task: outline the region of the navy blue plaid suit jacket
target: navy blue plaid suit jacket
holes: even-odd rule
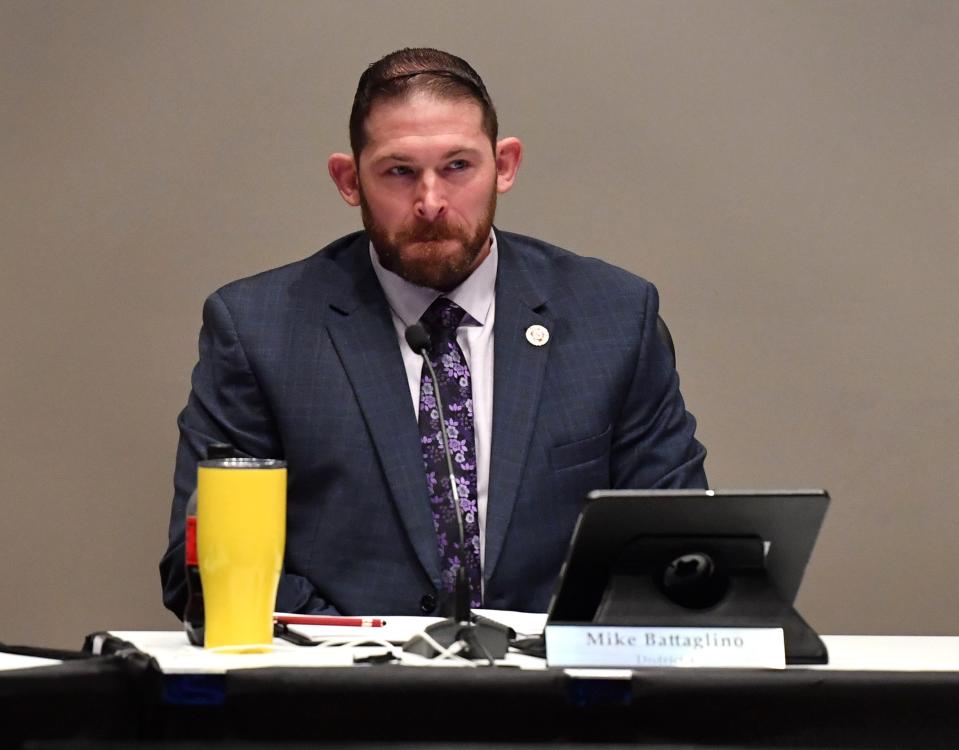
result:
[[[310,258],[227,285],[207,298],[190,400],[178,419],[180,434],[168,550],[161,563],[165,605],[180,616],[186,601],[183,567],[184,507],[196,481],[196,462],[211,441],[228,442],[247,455],[285,459],[289,465],[287,549],[277,600],[278,610],[354,614],[423,614],[436,598],[441,572],[426,490],[418,428],[390,310],[372,269],[365,232],[340,239]],[[484,570],[486,607],[545,612],[584,494],[595,488],[664,488],[705,487],[704,448],[694,439],[695,421],[685,409],[670,356],[657,333],[658,295],[652,284],[602,261],[580,257],[546,243],[497,230],[499,256],[494,337],[494,408]],[[547,345],[536,347],[526,341],[525,330],[537,323],[551,333]]]

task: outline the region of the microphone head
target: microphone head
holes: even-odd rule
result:
[[[431,340],[430,333],[422,322],[418,322],[406,328],[405,337],[407,343],[414,352],[421,353],[424,349],[428,351],[431,345]]]

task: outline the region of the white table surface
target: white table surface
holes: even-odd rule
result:
[[[152,655],[165,673],[221,673],[231,669],[269,667],[341,667],[353,665],[353,656],[385,651],[392,644],[402,643],[439,618],[413,617],[386,617],[386,628],[329,627],[297,625],[294,629],[326,644],[315,647],[301,647],[276,639],[271,652],[237,654],[212,652],[189,644],[183,631],[110,631],[114,636],[130,642],[143,651]],[[828,665],[792,666],[787,669],[822,669],[827,670],[959,672],[959,636],[904,636],[826,635],[821,637],[828,648],[830,661]],[[525,635],[542,632],[546,615],[523,613],[478,610],[481,614],[504,623]],[[0,653],[0,671],[59,664],[59,660]],[[431,660],[403,652],[394,645],[394,652],[402,658],[402,663],[411,666],[462,666],[462,661]],[[510,652],[502,663],[525,669],[546,669],[544,660]],[[566,670],[572,674],[602,674],[611,678],[629,676],[629,670]],[[383,645],[356,647],[356,641],[383,640]]]
[[[299,626],[294,628],[317,640],[332,639],[329,646],[301,648],[277,639],[273,652],[257,654],[213,653],[190,645],[181,631],[114,631],[114,635],[130,642],[156,658],[161,668],[168,673],[222,672],[231,669],[267,666],[312,667],[352,665],[355,653],[365,654],[385,649],[387,645],[359,649],[346,645],[357,640],[380,639],[397,643],[404,642],[439,618],[389,617],[385,628],[358,628]],[[959,636],[907,636],[829,635],[821,637],[829,650],[829,665],[793,666],[787,669],[808,669],[878,671],[926,671],[959,672]],[[545,624],[545,615],[524,613],[479,610],[479,613],[513,627],[518,633],[531,634],[541,632]],[[502,663],[526,669],[546,669],[544,660],[510,652]],[[453,666],[462,662],[430,660],[403,652],[397,646],[394,651],[402,657],[402,663],[413,666]],[[628,676],[630,670],[566,670],[572,674],[604,674],[609,677]]]

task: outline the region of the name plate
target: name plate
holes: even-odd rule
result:
[[[669,667],[698,667],[785,668],[784,636],[782,628],[749,628],[653,627],[579,624],[575,625],[548,625],[545,629],[547,664],[552,667],[610,667],[614,668]]]

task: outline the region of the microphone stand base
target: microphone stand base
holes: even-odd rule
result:
[[[503,658],[507,652],[511,638],[516,636],[511,628],[486,618],[476,616],[472,623],[451,618],[432,624],[425,629],[425,633],[445,649],[460,641],[467,645],[458,655],[470,659],[486,659],[490,661]],[[416,635],[403,646],[404,651],[432,659],[440,653],[421,635]]]

